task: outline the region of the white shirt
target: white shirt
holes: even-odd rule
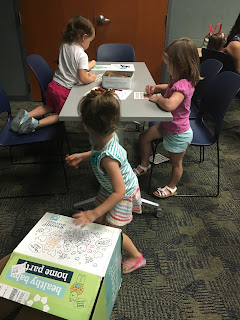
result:
[[[64,43],[60,46],[59,53],[59,64],[58,68],[55,73],[53,80],[66,88],[71,89],[73,85],[81,84],[78,78],[78,69],[83,69],[88,70],[88,57],[83,48],[79,45],[75,43],[70,44]]]

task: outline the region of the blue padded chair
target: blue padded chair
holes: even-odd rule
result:
[[[11,108],[8,97],[4,89],[0,85],[0,115],[3,113],[7,113],[7,118],[6,122],[2,128],[0,132],[0,146],[6,146],[10,147],[11,162],[13,165],[12,156],[12,147],[19,145],[31,144],[39,142],[44,142],[51,141],[58,144],[59,150],[61,154],[61,161],[63,168],[64,172],[65,184],[65,191],[60,193],[66,193],[68,190],[68,184],[65,170],[64,161],[62,155],[62,146],[64,139],[66,135],[65,127],[63,122],[59,122],[59,123],[41,128],[32,133],[20,135],[16,133],[11,130],[11,123],[13,118],[11,112]],[[28,196],[33,196],[36,194],[30,194],[26,195],[21,195],[21,197]],[[12,197],[11,196],[7,198],[16,198],[16,196]],[[45,195],[44,193],[40,195]],[[1,198],[6,198],[5,196]]]
[[[134,62],[136,61],[135,52],[134,48],[131,45],[122,43],[107,43],[100,45],[97,50],[96,61],[109,62]]]
[[[48,85],[52,80],[53,76],[53,73],[47,62],[39,55],[35,54],[31,54],[33,55],[29,55],[26,59],[27,63],[34,73],[37,78],[40,87],[41,93],[42,101],[45,106],[46,103],[46,92]]]
[[[230,71],[225,71],[225,72],[218,74],[209,84],[205,91],[200,103],[200,110],[196,119],[190,119],[190,125],[193,131],[193,139],[190,146],[196,146],[200,147],[200,163],[204,161],[204,147],[210,146],[216,143],[217,147],[217,190],[216,194],[210,195],[175,195],[178,196],[185,196],[208,197],[216,197],[219,195],[220,187],[219,145],[219,137],[222,130],[222,126],[224,117],[228,106],[240,88],[240,75]],[[210,115],[214,124],[214,131],[212,131],[205,122],[203,116],[206,114]],[[158,145],[163,139],[153,140],[152,143],[153,159],[154,159]],[[148,189],[148,194],[150,191],[151,181],[153,168],[152,164],[150,173]],[[160,122],[150,122],[149,125],[150,126]]]
[[[200,59],[200,61],[201,63],[206,60],[211,59],[215,59],[220,61],[223,65],[221,72],[228,71],[235,71],[234,64],[232,59],[229,55],[222,52],[209,49],[205,48],[202,48],[202,56]]]
[[[202,99],[200,103],[200,111],[198,117],[195,119],[190,120],[190,124],[193,131],[193,139],[190,146],[196,146],[200,147],[200,153],[202,151],[202,155],[201,162],[205,161],[204,160],[204,147],[210,146],[216,143],[217,153],[217,190],[216,194],[210,195],[184,195],[186,196],[209,197],[216,197],[219,195],[220,187],[220,168],[219,161],[220,163],[219,152],[219,137],[222,130],[222,126],[225,114],[229,104],[234,97],[238,91],[240,87],[240,75],[230,71],[226,71],[217,75],[211,82],[206,90]],[[211,117],[211,118],[214,123],[214,130],[208,126],[206,122],[203,117],[206,114]]]
[[[196,118],[198,114],[199,111],[198,100],[199,102],[204,94],[204,92],[212,79],[220,72],[223,66],[222,62],[218,60],[214,59],[209,59],[204,61],[200,64],[200,74],[204,79],[199,81],[195,88],[191,103],[191,112],[189,118],[192,119]]]
[[[109,62],[136,62],[135,51],[133,47],[131,45],[123,43],[107,43],[100,45],[97,50],[96,61]],[[136,121],[133,122],[137,125],[136,126],[138,131],[140,131],[140,122]],[[144,128],[144,123],[143,126]]]

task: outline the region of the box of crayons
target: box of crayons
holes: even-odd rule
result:
[[[102,87],[105,88],[127,89],[131,89],[131,88],[133,84],[133,78],[134,72],[128,71],[107,71],[103,74],[102,79]]]

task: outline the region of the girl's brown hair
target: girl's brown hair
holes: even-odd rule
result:
[[[81,15],[77,15],[72,18],[68,24],[63,34],[63,42],[67,43],[71,43],[76,42],[83,37],[84,34],[87,34],[90,38],[94,33],[95,31],[93,26],[90,20],[85,17]]]
[[[223,33],[215,33],[217,34],[213,34],[209,39],[209,40],[207,48],[213,50],[219,51],[219,50],[223,49],[226,43],[226,39]]]
[[[82,116],[82,120],[86,126],[90,128],[95,132],[102,136],[106,136],[114,132],[118,127],[120,119],[120,104],[117,96],[114,96],[114,93],[110,91],[107,91],[103,93],[99,93],[95,91],[91,91],[87,96],[83,97],[79,104],[78,109],[79,114]]]
[[[173,77],[175,81],[182,79],[186,79],[191,82],[194,87],[200,79],[199,64],[199,57],[197,48],[195,44],[191,39],[187,38],[180,38],[172,43],[164,50],[167,55],[169,60],[169,63],[173,70]]]

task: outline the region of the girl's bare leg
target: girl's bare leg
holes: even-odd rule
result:
[[[53,112],[54,110],[53,108],[47,105],[42,105],[44,106],[39,106],[34,109],[33,110],[29,112],[29,116],[32,117],[36,118],[47,114]]]
[[[125,260],[125,261],[130,263],[135,264],[140,257],[141,254],[137,249],[130,238],[124,233],[122,233],[123,237],[123,250],[127,252],[128,256]],[[123,271],[125,271],[132,268],[129,266],[124,264],[123,267]]]
[[[141,153],[141,164],[143,167],[147,167],[149,164],[149,158],[151,151],[151,141],[162,138],[162,133],[158,123],[157,125],[152,126],[148,129],[140,134],[139,138]]]
[[[136,263],[139,258],[141,254],[137,249],[130,238],[124,233],[122,231],[123,241],[123,250],[127,252],[128,256],[125,260],[126,261],[130,263]],[[102,218],[101,216],[99,220],[98,218],[95,222],[106,225],[116,228],[121,228],[110,224],[106,221],[106,216],[105,214]],[[130,269],[131,269],[131,267],[126,265],[123,265],[123,271]]]
[[[55,114],[53,115],[51,115],[44,118],[40,120],[39,119],[38,127],[41,127],[51,125],[58,122],[59,120],[59,116]]]
[[[183,173],[183,169],[182,165],[183,159],[185,152],[179,153],[173,153],[169,152],[169,156],[172,167],[171,178],[169,183],[168,186],[173,189],[176,187],[181,178]],[[167,194],[170,194],[170,191],[166,189],[167,190],[165,190]]]
[[[43,105],[45,106],[40,106],[36,108],[29,112],[29,116],[35,118],[45,115],[54,111],[55,110],[51,107],[47,105]],[[50,125],[58,122],[59,120],[59,116],[55,114],[43,118],[39,120],[38,127],[41,127]]]

